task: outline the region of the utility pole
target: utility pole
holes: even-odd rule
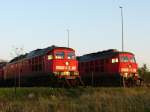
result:
[[[121,18],[122,30],[122,53],[124,50],[124,31],[123,33],[124,29],[124,25],[123,22],[124,24],[123,17],[123,7],[122,6],[118,7],[121,9]],[[126,87],[124,74],[122,77],[123,79],[123,87],[125,88]]]
[[[70,36],[70,32],[68,28],[67,31],[68,40],[67,38],[68,42],[68,49],[69,47],[69,41],[70,37],[68,36]]]
[[[17,72],[18,76],[18,86],[20,89],[20,69],[22,65],[21,64],[20,60],[21,52],[22,48],[16,48],[16,54],[18,58],[17,60],[18,62],[17,68],[18,66],[17,70],[18,68],[18,74]]]
[[[17,73],[15,73],[15,92],[16,94],[16,89],[17,85],[19,88],[21,85],[21,75],[20,77],[21,73],[20,74],[21,70],[22,64],[20,60],[22,58],[20,57],[23,53],[24,48],[23,50],[23,48],[19,48],[17,47],[13,49],[13,52],[15,56],[15,57],[19,58],[16,60],[18,61],[17,68]],[[17,79],[18,79],[18,80],[17,81]]]
[[[122,6],[118,7],[121,9],[121,18],[122,30],[122,53],[124,50],[124,31],[123,33],[124,29],[123,26],[124,28],[124,26],[123,22],[124,24],[123,19],[123,7]]]

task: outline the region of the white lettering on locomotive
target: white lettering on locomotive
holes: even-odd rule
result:
[[[56,66],[56,70],[76,70],[76,66]]]

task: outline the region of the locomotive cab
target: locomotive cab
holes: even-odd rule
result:
[[[120,75],[122,76],[123,80],[123,85],[126,86],[133,86],[137,85],[140,86],[141,84],[141,79],[139,75],[138,74],[138,70],[137,72],[138,67],[138,63],[137,65],[134,55],[135,54],[123,52],[119,54],[119,67]]]
[[[119,56],[120,66],[119,64],[120,68],[119,66],[120,70],[119,70],[122,76],[127,78],[130,77],[137,77],[138,76],[137,71],[137,65],[134,55],[130,53],[121,53]]]
[[[73,49],[67,48],[63,49],[65,48],[62,49],[60,47],[58,50],[57,48],[53,50],[54,51],[49,52],[47,58],[48,58],[50,70],[56,77],[61,78],[74,79],[78,77],[79,77],[78,69],[77,65],[78,67],[78,63],[76,59],[75,52]],[[53,66],[50,66],[51,65]]]

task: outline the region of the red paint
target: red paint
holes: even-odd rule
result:
[[[79,72],[82,78],[83,77],[91,77],[87,75],[89,74],[90,76],[93,72],[94,73],[100,76],[103,75],[108,76],[113,75],[117,74],[116,75],[120,74],[121,76],[125,76],[126,73],[128,78],[129,77],[134,76],[134,77],[138,74],[137,72],[138,66],[136,62],[133,62],[129,59],[134,58],[134,54],[133,54],[129,52],[121,52],[114,50],[108,50],[108,51],[93,53],[86,55],[80,56],[79,59]],[[122,62],[121,59],[122,56],[127,57],[129,60],[126,62]]]
[[[19,73],[21,77],[28,77],[32,76],[33,77],[40,76],[44,75],[43,76],[50,74],[56,75],[58,78],[62,78],[61,77],[70,79],[74,78],[74,79],[80,75],[76,75],[72,74],[72,76],[58,76],[54,73],[59,72],[77,72],[78,74],[78,63],[76,59],[67,59],[67,53],[73,52],[75,56],[75,52],[74,50],[70,48],[61,47],[57,47],[50,50],[49,50],[43,55],[39,55],[34,57],[21,59],[17,61],[9,63],[4,67],[4,78],[7,79],[14,79],[14,78],[16,74],[18,78]],[[57,59],[55,58],[55,54],[59,52],[64,52],[64,59]],[[59,70],[55,68],[59,66],[64,66],[64,69]],[[69,64],[67,65],[66,66],[66,61]],[[1,75],[1,69],[0,71],[0,77]],[[50,58],[52,55],[52,59],[50,59]],[[72,69],[73,67],[77,69]],[[49,56],[50,54],[51,56]]]

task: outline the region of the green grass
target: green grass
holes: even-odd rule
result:
[[[102,88],[98,87],[96,88],[88,87],[82,88],[84,87],[66,89],[68,88],[45,88],[39,87],[41,88],[32,87],[34,88],[17,88],[16,95],[15,94],[15,89],[13,88],[0,88],[0,112],[150,112],[150,89],[148,88]]]

